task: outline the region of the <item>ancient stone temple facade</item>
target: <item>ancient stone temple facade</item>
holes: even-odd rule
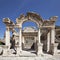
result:
[[[32,12],[28,12],[26,15],[22,15],[24,14],[20,15],[20,17],[16,18],[16,23],[14,23],[8,18],[4,18],[3,21],[4,22],[6,26],[5,37],[4,36],[5,42],[5,49],[3,51],[3,55],[7,54],[7,52],[11,50],[10,46],[11,48],[11,41],[10,43],[11,38],[10,33],[11,31],[13,36],[14,34],[15,43],[16,51],[17,56],[18,55],[22,54],[23,51],[28,51],[29,49],[34,50],[35,54],[38,55],[44,54],[44,52],[51,54],[57,54],[57,43],[55,43],[55,23],[57,19],[57,16],[54,16],[50,18],[47,20],[43,20],[40,15]],[[27,21],[31,21],[35,23],[36,23],[37,27],[37,29],[36,29],[33,27],[24,27],[26,28],[22,29],[22,24]],[[18,29],[18,31],[15,30]]]

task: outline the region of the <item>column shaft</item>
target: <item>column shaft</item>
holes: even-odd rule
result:
[[[37,49],[37,55],[43,54],[42,53],[42,48],[43,44],[41,42],[40,35],[41,37],[40,27],[38,33],[38,38]]]
[[[20,51],[22,51],[22,40],[21,42],[22,38],[22,32],[20,27],[19,32],[19,43]]]
[[[54,44],[55,42],[55,29],[53,27],[51,30],[51,44]]]
[[[38,43],[41,43],[40,37],[41,35],[40,29],[39,27],[38,36]]]
[[[54,54],[55,49],[54,44],[55,46],[54,42],[55,44],[55,29],[53,27],[51,30],[51,44],[50,48],[51,54]]]
[[[10,33],[9,28],[6,28],[6,30],[5,35],[6,33],[5,42],[6,46],[9,46],[10,44]]]
[[[47,37],[47,52],[49,52],[50,48],[50,32],[48,32]]]
[[[23,41],[22,41],[24,44],[24,38],[23,36]]]
[[[34,49],[36,50],[37,49],[36,44],[36,36],[34,36]]]
[[[22,44],[22,49],[24,49],[24,37],[23,35]]]

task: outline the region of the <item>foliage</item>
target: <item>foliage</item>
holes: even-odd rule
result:
[[[1,41],[0,44],[1,45],[3,45]]]

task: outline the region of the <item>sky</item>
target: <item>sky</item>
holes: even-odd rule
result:
[[[4,37],[5,27],[6,27],[2,20],[4,20],[2,19],[8,17],[9,18],[14,22],[17,20],[15,19],[21,15],[19,14],[26,14],[28,12],[35,12],[39,14],[42,18],[46,20],[47,19],[49,19],[49,17],[54,16],[58,16],[58,18],[56,22],[57,23],[55,24],[60,26],[60,0],[0,0],[0,38],[3,38]]]

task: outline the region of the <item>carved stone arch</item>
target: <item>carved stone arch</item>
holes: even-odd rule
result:
[[[43,20],[41,16],[38,14],[34,12],[28,12],[27,15],[28,18],[33,20],[37,22],[40,26],[43,24]]]
[[[26,16],[25,15],[21,15],[18,19],[18,23],[20,24],[20,27],[22,27],[22,24],[27,21],[31,21],[36,23],[38,28],[42,25],[43,21],[41,17],[37,14],[36,13],[28,12]]]
[[[36,21],[32,19],[23,19],[25,20],[21,21],[21,24],[20,22],[22,28],[22,24],[25,22],[29,21],[34,22],[37,26],[39,29],[39,23]]]

